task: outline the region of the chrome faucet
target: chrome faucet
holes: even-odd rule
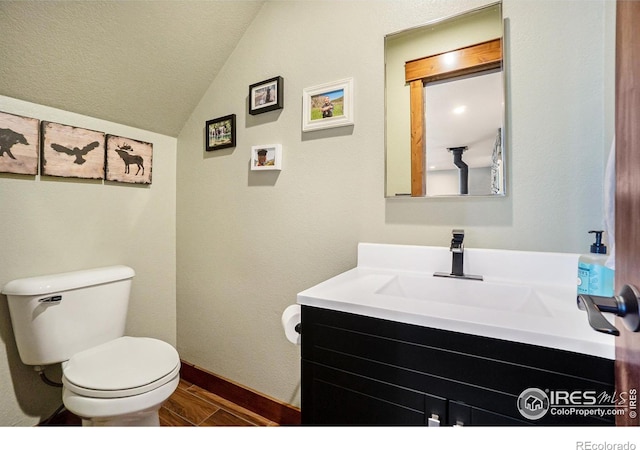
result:
[[[452,230],[452,235],[453,235],[450,246],[450,250],[452,254],[452,266],[451,273],[436,272],[433,276],[444,277],[462,278],[465,279],[478,280],[482,281],[484,277],[477,275],[468,275],[464,273],[464,230],[459,229]]]

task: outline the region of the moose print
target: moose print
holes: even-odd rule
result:
[[[113,135],[107,135],[106,180],[128,183],[147,184],[151,184],[152,160],[153,144],[119,136]]]
[[[117,146],[115,150],[122,159],[125,165],[125,169],[124,173],[129,175],[130,171],[129,164],[135,164],[139,167],[135,175],[137,176],[142,169],[142,175],[144,175],[144,159],[140,156],[128,152],[132,151],[132,147],[126,143],[121,146]]]

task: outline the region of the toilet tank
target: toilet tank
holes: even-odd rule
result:
[[[124,335],[131,282],[135,274],[132,268],[125,266],[111,266],[100,268],[13,280],[5,285],[2,292],[7,298],[15,339],[22,362],[28,365],[45,365],[65,361],[78,352],[114,339]]]

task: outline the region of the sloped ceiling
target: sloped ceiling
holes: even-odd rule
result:
[[[24,100],[171,136],[176,136],[260,9],[264,1],[233,0],[219,1],[190,0],[104,1],[0,1],[0,95]]]

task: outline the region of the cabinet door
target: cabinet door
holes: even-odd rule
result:
[[[424,410],[425,400],[424,394],[386,383],[323,366],[303,361],[302,424],[326,425],[424,425],[426,421]]]
[[[453,401],[449,401],[449,410],[447,424],[453,426],[470,426],[472,423],[472,408],[464,403]]]
[[[468,405],[464,403],[455,401],[449,401],[447,423],[453,426],[523,426],[532,424],[514,418]]]
[[[426,424],[429,426],[442,426],[447,424],[448,408],[448,403],[447,399],[437,396],[428,394],[424,394],[425,405],[424,409],[425,413]]]
[[[483,409],[472,407],[471,412],[471,421],[472,425],[481,426],[530,426],[533,424],[522,420],[488,411]]]

